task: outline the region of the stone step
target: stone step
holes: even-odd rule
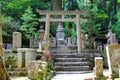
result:
[[[99,51],[97,50],[92,50],[94,49],[90,50],[85,50],[81,52],[83,53],[99,53]]]
[[[55,66],[64,66],[62,67],[67,66],[88,66],[88,62],[55,62]]]
[[[58,46],[54,48],[49,48],[52,50],[68,50],[70,49],[66,46]]]
[[[74,53],[76,54],[72,54],[68,53],[70,54],[66,54],[60,53],[62,54],[54,54],[54,57],[57,58],[78,58],[87,57],[83,54],[78,54]]]
[[[56,74],[81,74],[88,73],[92,73],[94,71],[91,70],[89,71],[57,71]]]
[[[90,71],[90,67],[88,66],[68,66],[62,67],[64,66],[55,66],[55,70],[58,71]]]
[[[77,50],[50,50],[52,54],[53,53],[59,54],[62,53],[77,53]]]
[[[86,58],[57,58],[56,57],[55,62],[75,62],[86,61]]]

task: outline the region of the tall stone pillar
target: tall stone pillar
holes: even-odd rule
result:
[[[46,17],[45,30],[44,40],[50,39],[49,38],[50,26],[50,16],[51,15],[47,14]]]
[[[81,34],[80,29],[81,31],[80,22],[80,15],[78,13],[76,16],[76,24],[77,36],[77,40],[78,48],[78,52],[79,54],[82,50],[82,43],[81,38]]]
[[[13,49],[17,50],[15,49],[20,48],[21,48],[22,44],[22,36],[20,32],[13,32]]]

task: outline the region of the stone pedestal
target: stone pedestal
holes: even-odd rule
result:
[[[15,49],[20,48],[21,48],[22,44],[22,36],[20,32],[13,32],[13,49],[17,50]]]
[[[18,54],[18,68],[19,68],[25,67],[23,66],[24,64],[26,69],[27,67],[28,69],[29,63],[29,61],[32,61],[36,59],[35,52],[35,50],[34,49],[24,48],[20,48],[16,51],[18,51],[17,56]],[[24,61],[23,62],[23,60],[24,60]]]

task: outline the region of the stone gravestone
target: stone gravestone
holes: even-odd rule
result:
[[[12,44],[7,44],[7,45],[6,49],[9,50],[13,49],[12,48]]]
[[[118,71],[120,64],[120,44],[112,44],[106,47],[107,58],[108,62],[109,74],[110,72],[109,77],[111,80],[111,77],[118,76],[119,70]]]
[[[38,45],[39,41],[40,40],[31,38],[30,40],[30,44],[29,47],[32,48],[38,48]]]
[[[15,49],[20,48],[21,48],[22,44],[22,36],[20,32],[13,32],[13,49],[17,50]]]
[[[64,39],[64,35],[63,28],[61,23],[59,23],[57,30],[56,36],[57,40],[57,46],[64,45],[65,45]]]
[[[34,39],[32,37],[30,40],[29,46],[30,48],[34,48]]]
[[[51,37],[50,40],[50,47],[56,47],[56,38],[55,37]]]

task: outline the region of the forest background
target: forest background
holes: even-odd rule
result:
[[[37,32],[42,24],[44,27],[44,23],[42,23],[38,22],[39,17],[40,17],[38,13],[37,14],[36,9],[45,10],[66,10],[64,11],[71,10],[81,10],[79,11],[85,10],[88,12],[81,17],[87,19],[87,22],[81,22],[82,28],[82,30],[81,31],[86,34],[87,33],[88,33],[90,37],[94,37],[105,36],[105,34],[107,34],[110,24],[111,21],[111,27],[112,29],[116,34],[118,41],[120,41],[120,10],[120,0],[0,0],[0,4],[2,16],[2,23],[3,32],[2,30],[3,38],[3,42],[6,43],[12,43],[12,32],[14,31],[18,31],[22,33],[23,35],[23,44],[26,45],[28,44],[28,40],[38,34]],[[66,37],[75,37],[76,35],[76,33],[75,24],[73,23],[64,22],[64,30],[66,34]],[[57,25],[51,25],[50,36],[55,36],[57,26],[56,28],[55,26]],[[69,16],[67,17],[71,17],[73,16]]]

